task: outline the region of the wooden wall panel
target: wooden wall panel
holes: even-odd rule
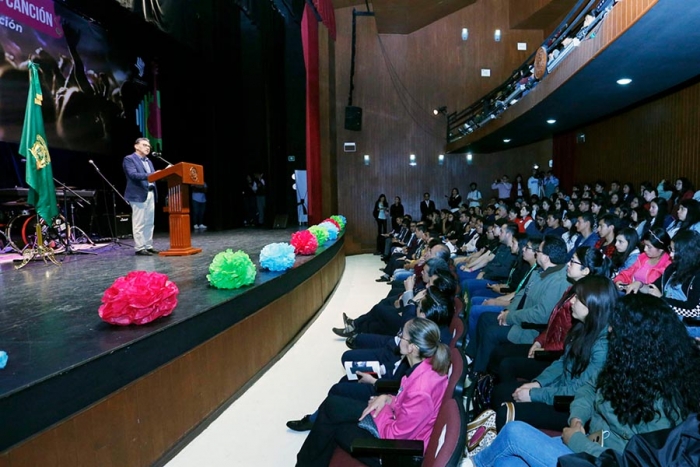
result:
[[[577,170],[575,176],[576,183],[588,182],[600,178],[606,180],[616,179],[638,183],[647,179],[657,184],[662,179],[674,180],[680,176],[687,176],[696,186],[700,187],[700,111],[700,83],[695,83],[682,90],[596,124],[582,128],[577,131],[585,134],[585,142],[576,146]]]
[[[438,165],[438,155],[444,152],[446,137],[446,120],[443,115],[433,116],[432,109],[448,104],[448,111],[464,108],[501,83],[524,61],[543,40],[542,31],[511,31],[508,27],[509,0],[480,1],[409,35],[378,35],[373,17],[357,17],[357,28],[354,85],[352,104],[363,109],[362,131],[344,130],[344,111],[348,103],[350,78],[352,25],[352,8],[336,9],[337,40],[335,44],[337,181],[338,211],[349,219],[346,246],[348,254],[373,251],[376,234],[376,225],[371,215],[373,204],[381,192],[391,200],[396,195],[402,196],[407,212],[416,214],[423,191],[429,191],[439,207],[446,207],[445,197],[455,185],[465,195],[470,181],[476,181],[482,188],[494,178],[494,171],[503,172],[503,162],[509,158],[508,172],[529,173],[533,161],[491,154],[489,161],[500,161],[502,166],[493,168],[478,162],[468,166],[463,154],[447,155],[444,165]],[[344,153],[344,142],[356,142],[357,153]],[[497,43],[492,39],[495,28],[503,31],[502,41]],[[469,28],[469,41],[461,41],[461,27]],[[481,67],[491,69],[491,78],[481,78]],[[417,154],[417,167],[409,166],[409,154]],[[516,42],[526,42],[529,50],[517,51]],[[537,163],[549,160],[552,147]],[[370,155],[370,166],[363,165],[364,154]]]

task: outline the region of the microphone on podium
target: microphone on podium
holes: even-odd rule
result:
[[[99,171],[99,169],[93,161],[94,160],[89,160],[88,162],[95,167],[96,170]]]

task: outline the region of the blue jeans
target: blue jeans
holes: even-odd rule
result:
[[[490,467],[494,466],[505,467],[527,466],[532,467],[557,467],[557,459],[561,456],[574,453],[562,442],[561,437],[550,437],[541,431],[523,422],[514,421],[506,424],[494,440],[492,444],[472,458],[476,467]]]
[[[475,297],[480,296],[489,298],[498,297],[500,294],[487,287],[487,285],[492,285],[497,284],[500,282],[484,279],[467,279],[463,284],[467,286],[462,290],[467,290],[470,297]]]

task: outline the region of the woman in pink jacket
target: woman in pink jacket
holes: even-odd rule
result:
[[[384,439],[422,440],[426,448],[443,399],[448,381],[447,373],[450,365],[450,355],[448,347],[440,342],[440,332],[436,323],[424,318],[415,318],[408,321],[398,336],[400,352],[412,367],[402,379],[400,390],[396,396],[386,394],[370,398],[368,405],[355,399],[329,395],[321,405],[314,425],[297,456],[297,466],[328,466],[334,450],[339,446],[349,452],[353,439],[377,437]],[[368,465],[379,465],[379,458],[361,458],[362,462]],[[361,428],[357,423],[366,417]],[[374,435],[371,428],[377,428]]]
[[[668,253],[671,241],[669,235],[663,227],[658,227],[648,231],[642,238],[643,251],[632,265],[615,276],[614,281],[620,290],[628,294],[637,292],[641,286],[650,284],[657,280],[663,273],[667,266],[671,264],[671,259]]]

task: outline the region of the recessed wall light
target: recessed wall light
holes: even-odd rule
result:
[[[617,84],[622,85],[627,85],[631,83],[632,81],[632,79],[626,78],[622,78],[618,80],[617,79]]]
[[[500,29],[496,29],[494,32],[494,39],[496,42],[500,42],[501,38],[501,31]]]
[[[414,166],[416,166],[417,165],[416,158],[415,154],[410,154],[409,159],[409,165]]]
[[[462,28],[461,35],[461,37],[463,41],[467,41],[468,39],[468,28]]]
[[[445,158],[444,154],[439,154],[438,159],[438,161],[439,165],[443,165],[444,163]]]
[[[556,123],[556,120],[554,119],[549,119],[545,121],[549,124],[553,124]]]
[[[512,140],[510,139],[503,139],[504,144],[505,143],[508,143]]]

